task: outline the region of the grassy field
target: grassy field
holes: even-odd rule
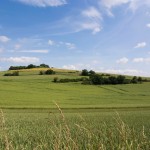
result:
[[[89,109],[75,110],[62,113],[55,110],[49,110],[49,113],[44,110],[42,111],[38,111],[33,109],[29,111],[27,109],[18,111],[10,109],[12,110],[4,110],[4,118],[1,113],[1,126],[0,133],[0,149],[4,150],[7,149],[13,149],[18,150],[22,149],[29,150],[46,150],[53,149],[57,150],[60,149],[78,150],[82,149],[95,150],[107,150],[107,149],[111,150],[115,149],[122,150],[120,149],[131,150],[150,150],[150,131],[149,127],[150,123],[149,114],[150,114],[150,110],[145,109],[133,110],[118,110],[117,113],[112,110],[100,110],[94,111]]]
[[[149,91],[150,87],[150,83],[137,84],[119,85],[107,85],[103,86],[87,85],[83,85],[80,83],[53,83],[52,81],[55,76],[59,78],[75,78],[79,77],[77,72],[73,73],[59,72],[55,75],[48,76],[43,74],[42,76],[38,75],[38,71],[29,71],[25,72],[21,72],[19,77],[4,77],[1,72],[0,81],[0,104],[1,108],[51,108],[54,106],[53,103],[56,102],[63,108],[110,108],[133,107],[150,107],[150,103],[149,101],[150,97],[150,93]]]
[[[16,77],[3,77],[4,72],[0,72],[0,106],[2,110],[0,114],[0,149],[5,150],[13,149],[16,150],[46,150],[53,149],[57,150],[65,149],[70,150],[74,149],[103,150],[112,150],[116,149],[121,150],[150,150],[150,83],[119,85],[107,85],[103,86],[83,85],[80,83],[53,83],[52,81],[54,77],[63,78],[79,78],[79,72],[70,70],[68,71],[55,69],[57,75],[38,75],[39,70],[24,70],[20,72],[20,76]],[[55,102],[60,105],[56,106]]]

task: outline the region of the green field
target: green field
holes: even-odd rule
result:
[[[53,108],[56,101],[62,108],[110,108],[133,107],[150,107],[150,93],[149,91],[150,87],[150,83],[137,84],[119,85],[107,85],[103,86],[87,85],[83,85],[80,83],[53,83],[52,81],[55,76],[59,78],[75,78],[80,77],[75,73],[67,73],[63,72],[59,73],[59,72],[55,75],[48,76],[44,75],[42,76],[38,75],[38,71],[32,71],[28,72],[21,72],[19,77],[8,77],[0,76],[0,106],[3,108]]]
[[[4,72],[0,72],[0,106],[2,109],[0,116],[0,149],[13,149],[18,150],[23,149],[28,150],[69,149],[69,150],[76,149],[86,149],[93,150],[98,149],[102,150],[113,149],[118,149],[149,150],[150,148],[150,82],[139,84],[115,85],[105,85],[101,86],[89,85],[83,85],[80,83],[53,83],[52,81],[54,77],[63,78],[79,78],[79,72],[75,71],[57,70],[55,75],[38,75],[39,70],[25,70],[20,72],[20,76],[12,77],[3,77]],[[57,103],[61,109],[58,108],[55,103]]]

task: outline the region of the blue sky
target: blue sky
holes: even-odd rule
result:
[[[80,70],[85,68],[90,70],[91,69],[96,71],[143,76],[150,76],[150,7],[150,0],[2,0],[0,3],[0,70],[7,70],[10,65],[27,65],[31,63],[38,65],[41,63],[45,63],[53,67],[69,69],[75,69]]]

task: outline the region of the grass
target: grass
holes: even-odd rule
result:
[[[101,86],[83,85],[79,83],[53,83],[52,81],[55,76],[59,78],[79,78],[79,72],[55,69],[57,75],[38,75],[39,70],[35,69],[30,70],[22,70],[19,77],[3,77],[4,72],[0,72],[0,106],[3,110],[0,114],[0,150],[50,150],[48,149],[56,150],[62,149],[69,150],[73,150],[84,149],[93,150],[97,149],[102,150],[150,150],[150,91],[149,93],[150,83],[121,85],[109,85]],[[54,104],[55,101],[60,105],[62,109],[58,108]]]
[[[95,112],[82,110],[82,112],[68,112],[62,113],[61,109],[60,112],[51,110],[50,109],[51,113],[36,111],[32,110],[30,113],[26,110],[21,110],[25,112],[16,113],[16,110],[4,110],[4,114],[1,112],[1,122],[3,122],[1,130],[0,149],[3,150],[7,148],[10,149],[20,150],[21,149],[31,150],[35,149],[40,150],[56,149],[54,150],[63,149],[86,149],[93,150],[98,149],[103,150],[110,149],[117,149],[142,150],[149,150],[150,146],[150,133],[149,126],[150,122],[149,118],[150,110],[129,110],[121,110],[117,112],[110,110]],[[143,123],[146,125],[143,127]]]
[[[137,107],[150,107],[149,99],[150,95],[149,88],[150,90],[150,83],[146,83],[133,85],[134,84],[124,85],[109,85],[101,86],[83,85],[79,83],[53,83],[52,81],[55,76],[59,78],[72,78],[79,77],[76,72],[74,73],[63,73],[63,75],[58,72],[56,75],[47,76],[47,75],[42,76],[38,75],[38,71],[33,70],[31,71],[21,72],[19,77],[8,77],[0,76],[0,84],[3,86],[0,86],[0,104],[1,108],[52,108],[54,101],[58,102],[62,108],[114,108]]]

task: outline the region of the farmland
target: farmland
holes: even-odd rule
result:
[[[54,75],[38,75],[40,70],[36,69],[29,70],[23,70],[19,72],[21,76],[5,77],[3,76],[4,72],[0,72],[0,106],[2,110],[0,117],[1,121],[1,130],[0,149],[6,149],[6,147],[17,149],[86,149],[111,149],[121,147],[119,148],[137,149],[139,143],[139,149],[150,149],[150,128],[149,130],[150,122],[150,91],[149,93],[150,86],[149,82],[138,84],[112,85],[83,85],[79,82],[75,83],[56,83],[52,82],[54,77],[63,78],[80,78],[79,72],[75,71],[54,69],[57,73]],[[129,141],[122,143],[122,140]],[[133,134],[136,137],[132,137]]]
[[[107,85],[102,86],[88,85],[83,85],[80,83],[66,83],[62,84],[53,83],[52,81],[55,76],[59,78],[79,78],[78,73],[71,73],[59,72],[55,75],[48,76],[46,75],[38,75],[38,71],[32,71],[28,72],[21,72],[19,77],[8,77],[0,76],[0,80],[1,84],[0,89],[0,106],[3,108],[54,108],[54,102],[56,102],[63,108],[117,108],[126,107],[124,108],[131,107],[150,107],[149,99],[150,95],[149,88],[150,90],[150,83],[137,84],[117,85],[111,85],[107,86]]]

